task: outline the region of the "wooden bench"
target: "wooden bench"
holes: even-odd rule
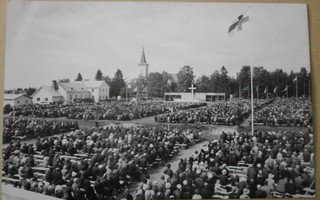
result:
[[[13,139],[16,139],[23,140],[27,138],[27,136],[12,136]]]
[[[237,166],[227,166],[227,168],[231,173],[246,174],[247,172],[247,168],[249,167]]]
[[[17,179],[6,177],[2,177],[2,181],[6,181],[10,182],[19,183],[19,179]]]
[[[244,161],[238,161],[238,166],[243,167],[248,167],[249,165]]]
[[[77,153],[79,154],[74,154],[74,156],[82,158],[88,158],[90,156],[87,154],[83,154]]]
[[[227,195],[212,195],[212,198],[215,199],[227,199],[230,197]]]
[[[32,167],[32,168],[34,171],[47,172],[49,169],[50,168],[44,167]]]
[[[186,149],[187,147],[187,145],[185,144],[177,144],[175,145],[179,146],[180,149]]]
[[[44,157],[45,156],[41,155],[36,154],[32,156],[36,159],[43,159]]]
[[[64,155],[60,155],[60,158],[70,159],[75,160],[80,160],[81,158],[74,156]]]
[[[315,194],[315,189],[313,189],[306,187],[307,188],[303,188],[303,191],[307,192],[306,193],[306,194],[310,193],[311,194]]]
[[[284,196],[285,195],[281,193],[276,191],[275,191],[271,192],[271,193],[274,198],[283,198]]]
[[[300,194],[299,194],[290,195],[293,197],[291,198],[304,198],[302,199],[307,198],[315,198],[315,195]]]

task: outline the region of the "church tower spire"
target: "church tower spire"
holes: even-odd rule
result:
[[[140,61],[141,62],[137,65],[140,66],[145,67],[145,73],[146,87],[145,85],[146,93],[146,99],[148,96],[148,69],[149,65],[146,60],[145,51],[144,53],[144,48],[143,46],[141,58]]]
[[[144,49],[144,48],[143,46],[141,58],[140,60],[140,64],[139,62],[138,66],[144,66],[148,65],[146,59]]]

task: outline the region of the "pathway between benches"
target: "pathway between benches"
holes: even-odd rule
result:
[[[158,181],[160,180],[161,176],[162,176],[167,164],[171,164],[171,169],[172,169],[174,173],[178,168],[178,164],[181,158],[182,159],[188,158],[191,156],[195,154],[195,150],[199,152],[202,148],[206,148],[206,145],[210,143],[208,142],[210,141],[206,140],[192,146],[187,149],[183,150],[180,150],[179,154],[175,156],[168,162],[163,166],[154,169],[150,169],[149,172],[150,176],[150,180],[153,182],[157,180]],[[224,126],[222,127],[216,127],[209,133],[213,135],[212,139],[213,138],[214,138],[218,139],[222,131],[229,132],[237,132],[237,135],[238,134],[237,130],[233,127]],[[137,187],[139,186],[140,182],[134,182],[130,187],[130,192],[134,197],[137,191]]]

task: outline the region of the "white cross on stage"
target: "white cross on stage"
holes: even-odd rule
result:
[[[191,84],[193,85],[188,89],[191,89],[192,94],[192,98],[194,98],[194,90],[197,88],[193,86],[195,85]]]

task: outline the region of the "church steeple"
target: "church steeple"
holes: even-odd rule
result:
[[[137,65],[140,66],[144,66],[148,65],[146,59],[145,55],[144,48],[143,49],[140,61],[141,62]]]
[[[140,58],[140,63],[137,65],[140,66],[145,67],[145,81],[146,81],[145,86],[146,96],[146,100],[148,97],[148,75],[149,75],[148,71],[149,63],[148,65],[146,59],[144,49],[143,47],[142,51],[141,60]]]

